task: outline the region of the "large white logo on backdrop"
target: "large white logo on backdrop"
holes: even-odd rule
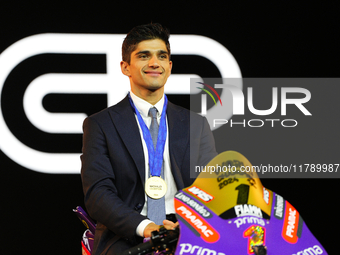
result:
[[[107,61],[107,74],[60,74],[50,73],[39,76],[29,84],[23,98],[24,111],[31,123],[44,132],[53,133],[82,133],[82,123],[87,114],[79,113],[52,113],[45,110],[42,104],[44,96],[51,93],[72,93],[107,94],[108,105],[116,104],[124,97],[129,89],[128,79],[121,73],[119,64],[121,60],[121,46],[125,35],[121,34],[38,34],[23,39],[13,44],[0,55],[0,97],[6,78],[19,63],[28,58],[40,54],[52,53],[61,54],[105,54]],[[57,174],[66,173],[79,173],[81,167],[79,153],[49,153],[36,150],[29,147],[17,139],[9,129],[5,122],[0,103],[0,149],[10,158],[19,164],[29,169],[40,172]],[[215,64],[224,78],[241,78],[241,73],[237,62],[228,50],[221,44],[207,37],[195,35],[171,35],[170,41],[172,54],[185,55],[198,55],[206,58]],[[165,87],[165,94],[190,94],[190,78],[201,78],[196,74],[172,74]]]

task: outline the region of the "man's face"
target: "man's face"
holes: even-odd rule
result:
[[[125,75],[129,76],[130,80],[131,88],[134,93],[138,91],[142,93],[147,90],[150,91],[155,91],[159,89],[164,90],[164,86],[171,72],[172,64],[169,58],[170,57],[165,44],[163,40],[157,39],[143,41],[138,44],[136,49],[131,53],[130,64],[123,61],[121,63],[122,71]]]

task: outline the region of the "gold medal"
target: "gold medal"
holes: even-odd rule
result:
[[[145,186],[145,191],[148,196],[154,199],[158,199],[163,197],[165,194],[167,190],[167,186],[164,180],[160,177],[156,176],[152,176],[146,181]]]

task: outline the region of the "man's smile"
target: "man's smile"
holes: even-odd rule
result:
[[[148,75],[157,77],[161,75],[162,75],[163,72],[162,71],[150,70],[145,70],[144,73]]]

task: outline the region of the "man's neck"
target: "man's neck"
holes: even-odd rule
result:
[[[153,105],[154,105],[162,98],[164,93],[164,89],[159,89],[154,91],[146,90],[140,91],[142,90],[138,90],[131,88],[131,90],[134,94],[140,98],[141,98],[146,101]]]

